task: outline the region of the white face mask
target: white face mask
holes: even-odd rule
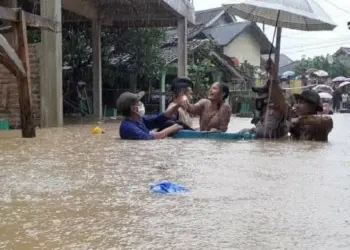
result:
[[[138,113],[142,118],[145,114],[145,108],[143,103],[139,105],[138,108]]]

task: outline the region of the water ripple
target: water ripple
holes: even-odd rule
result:
[[[70,126],[58,129],[40,130],[35,140],[5,139],[0,141],[0,181],[0,249],[187,249],[350,249],[350,243],[350,142],[350,133],[347,129],[350,117],[345,115],[335,115],[335,128],[330,137],[330,143],[296,142],[256,142],[248,143],[184,140],[170,140],[138,142],[116,140],[118,126],[114,124],[103,125],[107,133],[101,136],[91,136],[91,126]],[[149,184],[165,179],[172,180],[190,187],[191,193],[179,196],[164,196],[154,195],[149,192]],[[234,131],[250,124],[248,119],[233,119],[230,130]]]

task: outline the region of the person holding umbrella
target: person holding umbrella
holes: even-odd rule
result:
[[[323,109],[320,96],[315,90],[305,90],[300,94],[295,94],[294,97],[296,102],[292,107],[286,102],[279,85],[277,83],[273,77],[268,81],[267,85],[259,89],[255,88],[255,91],[270,93],[270,104],[272,102],[275,113],[271,116],[277,116],[274,114],[280,114],[279,119],[282,113],[283,115],[283,119],[280,123],[288,127],[292,139],[303,140],[328,141],[328,134],[333,130],[333,121],[330,116],[320,115],[317,115],[323,111]],[[268,70],[271,76],[276,76],[276,66],[271,59],[268,62]],[[269,127],[268,124],[262,124],[265,129]],[[275,122],[275,127],[278,127]]]
[[[325,13],[318,3],[312,0],[301,0],[296,4],[296,0],[271,0],[267,1],[259,0],[225,0],[223,6],[228,13],[253,22],[259,22],[265,24],[274,26],[275,30],[272,43],[276,39],[276,47],[275,62],[277,66],[270,64],[269,71],[273,71],[272,77],[265,88],[255,89],[255,92],[264,93],[268,93],[269,99],[274,99],[269,101],[269,105],[273,105],[273,109],[275,114],[271,113],[271,108],[267,109],[264,116],[269,119],[265,120],[262,124],[263,131],[270,129],[274,131],[290,121],[293,114],[291,107],[286,102],[280,87],[276,83],[278,76],[278,70],[281,44],[282,28],[288,28],[298,30],[311,31],[332,30],[337,26],[326,13]],[[266,124],[268,120],[272,121],[276,114],[283,116],[283,122],[277,124],[278,119],[272,123],[270,127]],[[270,54],[269,58],[272,63],[271,56],[273,50],[273,46],[271,46]],[[270,136],[265,131],[264,136]],[[317,122],[322,121],[322,119],[316,119]],[[299,121],[304,122],[304,118]],[[318,125],[313,125],[316,129]],[[310,135],[309,139],[313,138]],[[317,111],[313,110],[313,113]],[[327,136],[323,136],[325,139]],[[330,131],[326,129],[325,131]]]

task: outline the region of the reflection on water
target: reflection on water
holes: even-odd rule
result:
[[[164,140],[155,142],[137,142],[121,141],[117,139],[117,124],[104,124],[107,134],[92,137],[91,126],[76,126],[38,131],[38,138],[33,140],[13,139],[0,140],[0,179],[0,249],[189,249],[350,249],[350,133],[348,129],[350,115],[334,115],[335,127],[328,143],[298,142],[252,142],[246,143],[232,142]],[[167,178],[191,188],[191,192],[183,196],[155,196],[148,191],[148,184]],[[250,125],[248,119],[233,119],[230,130],[234,131]]]

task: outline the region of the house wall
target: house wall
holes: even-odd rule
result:
[[[16,127],[20,127],[20,111],[19,107],[18,86],[17,80],[14,76],[4,65],[0,64],[0,119],[9,120],[12,126]],[[40,83],[39,68],[38,45],[36,44],[29,44],[29,58],[31,74],[32,93],[33,109],[36,122],[36,125],[40,126]]]
[[[235,57],[240,61],[238,62],[242,63],[246,61],[252,65],[259,67],[260,67],[260,56],[261,58],[260,49],[260,45],[258,42],[254,37],[254,36],[246,32],[245,32],[241,34],[229,44],[228,45],[224,47],[224,54],[230,57]]]

